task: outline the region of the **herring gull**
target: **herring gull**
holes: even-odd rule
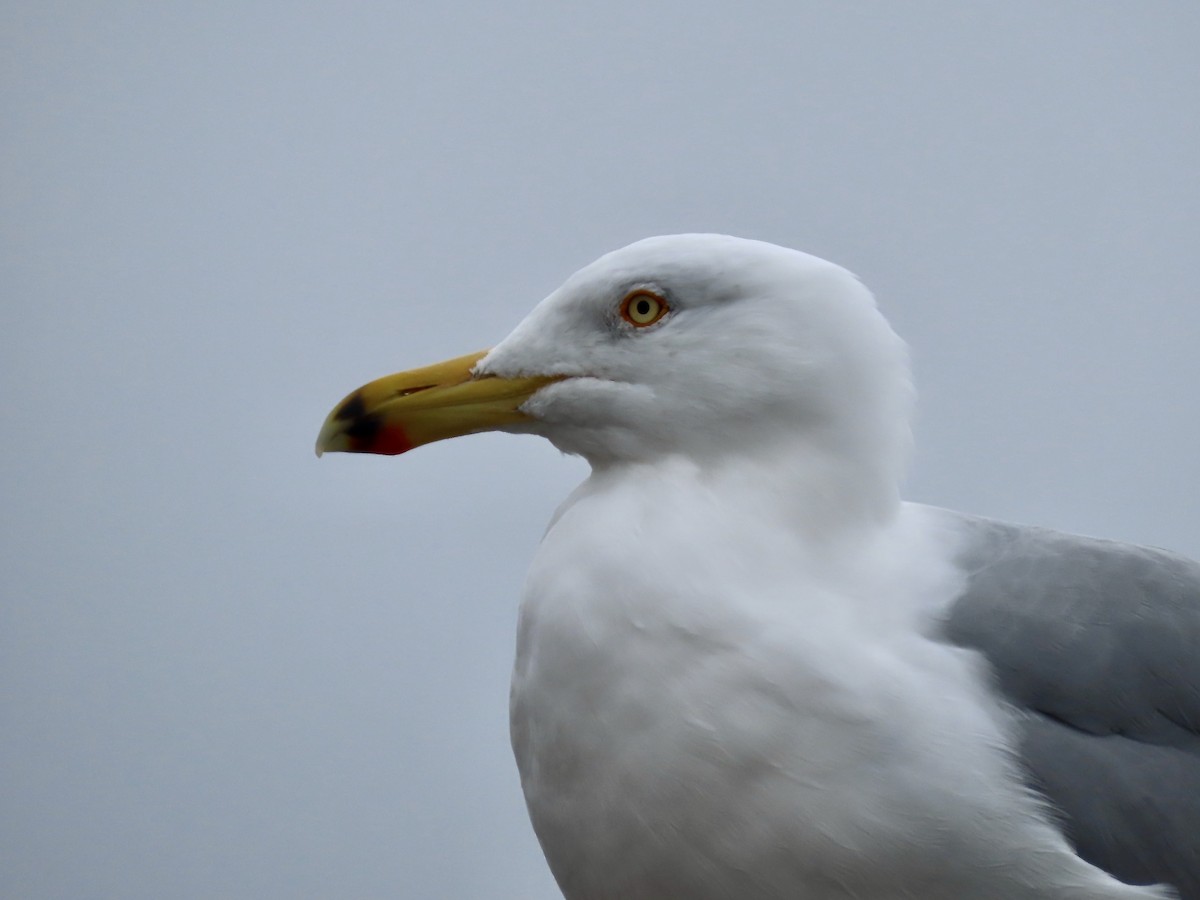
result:
[[[327,417],[317,450],[396,454],[435,440],[487,430],[537,434],[591,463],[591,475],[558,509],[533,560],[522,597],[511,699],[511,737],[529,813],[552,872],[567,900],[835,900],[988,900],[1182,897],[1200,900],[1200,565],[1167,552],[1002,523],[901,501],[898,488],[909,451],[912,387],[905,348],[854,275],[817,257],[765,243],[717,235],[680,235],[646,239],[606,255],[569,278],[492,350],[380,379],[354,391]]]

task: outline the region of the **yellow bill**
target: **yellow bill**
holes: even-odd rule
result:
[[[475,377],[471,370],[487,354],[487,350],[421,368],[386,376],[356,389],[338,404],[324,422],[316,442],[316,453],[347,452],[396,455],[421,445],[448,438],[491,430],[530,419],[518,409],[538,389],[560,379],[558,375],[508,379],[494,376]]]

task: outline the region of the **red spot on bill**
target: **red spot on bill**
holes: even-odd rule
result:
[[[388,425],[379,429],[372,440],[361,448],[363,452],[383,455],[398,455],[410,450],[413,446],[402,428],[392,425]]]

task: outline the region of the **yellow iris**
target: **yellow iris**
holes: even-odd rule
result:
[[[621,307],[621,315],[623,319],[636,327],[645,327],[653,324],[661,319],[669,310],[668,306],[664,298],[652,292],[644,290],[631,292],[624,300]]]

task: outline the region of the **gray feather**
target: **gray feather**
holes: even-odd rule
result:
[[[958,561],[968,576],[967,588],[946,615],[945,634],[954,643],[981,651],[993,668],[999,690],[1025,715],[1020,751],[1030,782],[1059,814],[1065,833],[1082,857],[1124,881],[1137,884],[1164,883],[1174,886],[1185,900],[1200,900],[1200,564],[1164,551],[951,514],[966,537]]]

